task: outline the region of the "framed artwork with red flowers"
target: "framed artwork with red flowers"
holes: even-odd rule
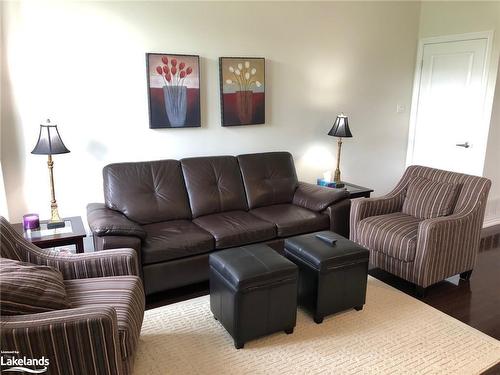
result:
[[[220,57],[219,61],[220,77],[221,110],[222,114],[222,126],[232,126],[261,124],[265,124],[265,58],[237,57]]]
[[[199,55],[187,55],[146,53],[148,92],[149,116],[150,128],[176,128],[201,127],[200,104],[200,82]]]

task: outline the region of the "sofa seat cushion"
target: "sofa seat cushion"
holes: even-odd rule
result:
[[[380,252],[401,261],[408,262],[414,261],[416,252],[418,225],[423,220],[418,218],[398,212],[389,214],[369,217],[364,219],[359,222],[358,231],[358,240],[359,244],[366,247],[371,250]]]
[[[145,225],[142,227],[146,231],[147,235],[142,245],[142,264],[150,264],[178,259],[209,252],[214,249],[214,239],[211,234],[194,224],[188,220],[175,220],[153,224]]]
[[[265,241],[274,238],[276,234],[275,226],[271,223],[260,219],[244,211],[230,211],[199,217],[193,220],[194,223],[212,234],[215,239],[215,247],[218,249]]]
[[[119,276],[115,277],[93,278],[84,279],[65,280],[66,292],[73,308],[84,307],[88,307],[93,305],[106,306],[111,306],[115,308],[117,315],[117,320],[122,360],[134,354],[139,337],[142,324],[145,306],[145,301],[141,278],[134,276]]]
[[[264,220],[265,220],[275,224],[277,228],[277,233],[279,237],[286,237],[299,234],[328,229],[330,224],[328,216],[323,214],[314,212],[305,208],[290,204],[279,204],[270,206],[258,208],[251,210],[250,213]]]

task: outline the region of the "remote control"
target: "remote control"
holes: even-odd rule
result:
[[[329,233],[318,233],[320,234],[316,234],[316,237],[321,240],[330,245],[331,246],[333,246],[337,240],[338,239],[334,238],[334,235]]]

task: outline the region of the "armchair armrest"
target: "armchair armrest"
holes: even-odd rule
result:
[[[423,220],[419,225],[417,237],[417,246],[415,259],[414,282],[422,287],[426,287],[456,274],[473,269],[480,243],[480,233],[482,225],[483,213],[484,208],[478,207],[467,212],[461,212],[447,216]]]
[[[350,216],[350,240],[357,241],[357,226],[360,221],[368,217],[382,215],[401,211],[404,200],[404,194],[400,193],[393,195],[388,195],[376,198],[365,198],[352,200]]]
[[[72,373],[117,375],[122,374],[122,365],[116,313],[115,308],[108,306],[91,306],[36,314],[9,316],[0,316],[2,351],[18,351],[19,357],[38,358],[43,356],[49,360],[48,373],[60,375]]]
[[[337,202],[349,197],[348,192],[342,189],[333,189],[303,182],[299,182],[298,188],[295,192],[293,199],[293,204],[306,208],[313,211],[318,212],[325,210],[329,206]]]
[[[108,208],[103,203],[92,203],[87,206],[87,218],[91,229],[94,235],[101,236],[113,235],[124,236],[135,236],[143,239],[146,237],[146,233],[140,225],[128,219],[126,216],[119,212]]]
[[[100,277],[128,275],[139,275],[138,262],[138,255],[136,250],[126,248],[79,254],[61,253],[55,250],[42,249],[34,245],[28,241],[11,226],[4,218],[0,216],[0,243],[3,257],[41,265],[47,265],[60,270],[65,279],[91,278]],[[129,237],[134,239],[139,240],[135,237]]]
[[[139,276],[139,269],[136,251],[132,249],[124,248],[122,249],[105,250],[91,253],[75,254],[49,254],[45,256],[42,254],[37,256],[36,260],[32,260],[33,263],[47,265],[56,268],[62,273],[64,279],[78,279],[117,276]]]

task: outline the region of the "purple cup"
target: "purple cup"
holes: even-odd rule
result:
[[[39,215],[37,214],[31,213],[23,216],[23,226],[24,230],[31,230],[38,229],[40,225],[39,219]]]

